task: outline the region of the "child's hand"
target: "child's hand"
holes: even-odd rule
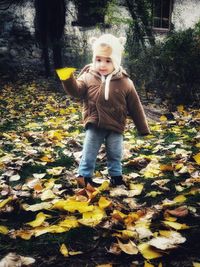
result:
[[[60,80],[65,80],[69,79],[76,69],[74,68],[70,68],[66,67],[64,68],[56,69],[56,72]]]

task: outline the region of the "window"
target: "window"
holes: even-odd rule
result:
[[[172,4],[172,0],[153,0],[153,29],[158,30],[168,31],[170,27],[171,9]]]

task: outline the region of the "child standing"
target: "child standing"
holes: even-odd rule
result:
[[[83,118],[86,131],[82,154],[78,172],[79,176],[77,180],[80,185],[85,186],[89,183],[92,183],[92,178],[95,167],[96,160],[100,147],[104,142],[106,150],[108,172],[110,176],[110,181],[113,186],[124,184],[122,173],[122,166],[123,134],[125,127],[127,114],[129,114],[133,120],[138,131],[142,134],[149,134],[149,130],[143,108],[137,93],[131,80],[121,66],[121,61],[124,42],[124,38],[117,38],[110,34],[105,34],[97,38],[92,38],[91,41],[93,53],[93,62],[84,68],[79,78],[75,79],[72,73],[67,77],[61,77],[59,72],[66,70],[66,74],[71,69],[61,69],[57,70],[58,75],[62,81],[62,85],[67,93],[82,100],[83,102]]]

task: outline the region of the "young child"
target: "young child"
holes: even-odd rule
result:
[[[121,61],[123,50],[124,38],[118,38],[110,34],[105,34],[97,38],[91,38],[93,54],[93,62],[83,69],[79,78],[75,79],[72,73],[68,75],[69,72],[75,70],[70,68],[60,69],[57,70],[58,75],[62,81],[62,85],[67,93],[82,100],[83,102],[83,118],[86,131],[82,154],[78,172],[79,176],[77,179],[79,185],[85,186],[89,183],[92,183],[92,178],[95,167],[96,159],[101,146],[104,142],[106,151],[108,172],[110,176],[110,181],[113,186],[124,184],[122,173],[122,166],[121,162],[122,158],[123,134],[125,127],[127,114],[129,114],[133,120],[139,133],[144,135],[149,134],[149,130],[143,108],[137,93],[131,80],[121,66]],[[66,72],[66,75],[60,75]]]

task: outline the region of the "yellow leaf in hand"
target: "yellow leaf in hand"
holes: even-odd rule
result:
[[[70,78],[70,77],[76,69],[74,68],[70,68],[64,67],[66,68],[56,69],[56,73],[58,74],[60,80],[66,80]]]
[[[43,223],[47,217],[52,217],[49,215],[45,214],[42,212],[41,212],[36,215],[36,219],[30,222],[26,223],[27,224],[33,227],[37,227],[43,224]]]

